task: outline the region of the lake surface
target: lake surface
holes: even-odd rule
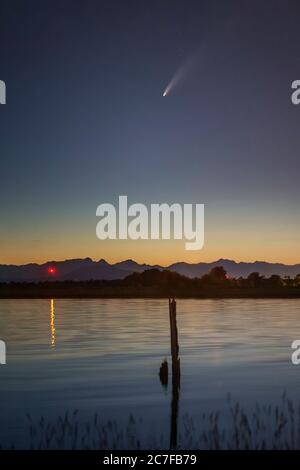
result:
[[[168,432],[172,386],[165,390],[159,380],[158,373],[161,362],[166,357],[170,363],[168,300],[68,300],[0,300],[0,338],[7,344],[7,364],[0,366],[0,443],[8,446],[11,442],[20,447],[28,445],[27,412],[35,419],[42,415],[53,420],[67,410],[78,409],[80,418],[86,420],[97,412],[102,419],[114,419],[124,424],[130,415],[143,420],[143,429],[162,432]],[[228,392],[245,406],[255,403],[276,403],[285,390],[291,399],[300,397],[300,367],[291,364],[291,342],[300,337],[300,300],[177,300],[177,311],[181,365],[181,383],[179,401],[179,417],[189,413],[196,418],[205,410],[224,409]]]

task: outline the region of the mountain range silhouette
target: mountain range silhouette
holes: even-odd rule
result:
[[[36,282],[50,280],[71,280],[75,281],[104,280],[122,279],[134,272],[142,272],[146,270],[155,268],[161,270],[165,269],[176,272],[191,278],[196,277],[200,277],[207,273],[213,268],[217,266],[223,266],[229,276],[237,278],[240,277],[246,277],[253,272],[257,272],[267,277],[276,274],[282,277],[287,276],[294,277],[300,273],[300,264],[288,265],[280,263],[271,263],[262,261],[248,262],[236,262],[232,260],[222,259],[208,263],[201,262],[193,264],[184,262],[179,262],[166,266],[144,264],[140,264],[130,259],[112,264],[102,259],[95,261],[90,258],[74,259],[60,261],[51,261],[41,264],[32,263],[23,265],[0,265],[0,282]],[[55,266],[55,274],[49,274],[48,269]]]

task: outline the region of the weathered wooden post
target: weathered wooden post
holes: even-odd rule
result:
[[[178,341],[178,332],[177,328],[176,311],[176,302],[174,298],[169,298],[169,310],[170,326],[171,348],[172,361],[178,359],[179,350]]]

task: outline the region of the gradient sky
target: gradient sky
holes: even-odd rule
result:
[[[0,263],[42,262],[47,260],[84,257],[103,258],[112,262],[130,258],[145,262],[167,264],[180,260],[195,262],[227,258],[247,261],[262,260],[292,263],[300,262],[298,251],[300,236],[299,136],[300,108],[291,104],[291,82],[300,78],[299,1],[150,0],[152,1],[0,0],[0,78],[7,84],[7,104],[0,107],[0,207]],[[96,238],[96,207],[103,202],[116,203],[119,194],[128,194],[129,203],[196,202],[206,204],[205,246],[202,251],[185,252],[183,242],[153,241],[101,241]],[[186,64],[184,77],[166,98],[162,93],[178,69]]]

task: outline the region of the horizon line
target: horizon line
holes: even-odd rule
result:
[[[291,264],[282,262],[270,261],[263,260],[247,261],[237,261],[233,259],[227,258],[221,258],[210,261],[186,262],[188,261],[179,260],[167,265],[158,263],[153,263],[139,262],[131,258],[124,259],[114,262],[109,262],[104,258],[94,259],[88,256],[87,257],[77,258],[67,258],[63,259],[49,260],[42,262],[27,262],[22,264],[6,263],[1,263],[0,261],[0,266],[15,266],[17,267],[33,265],[41,266],[54,263],[61,263],[71,261],[80,261],[89,260],[93,262],[104,262],[111,266],[122,263],[129,262],[129,261],[135,263],[139,265],[144,265],[149,266],[154,268],[158,266],[162,268],[168,268],[174,265],[183,263],[188,265],[209,264],[225,261],[228,262],[232,262],[236,264],[250,264],[261,263],[277,265],[282,265],[291,267],[293,266],[300,265],[300,261]]]

